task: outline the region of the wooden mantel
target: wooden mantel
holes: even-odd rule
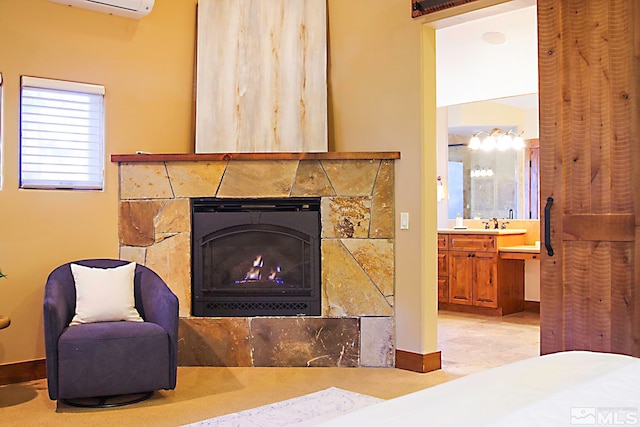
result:
[[[377,159],[386,160],[402,158],[400,152],[276,152],[254,153],[187,153],[181,154],[177,153],[163,154],[111,154],[111,162],[152,162],[175,161],[218,161],[241,160],[344,160]]]

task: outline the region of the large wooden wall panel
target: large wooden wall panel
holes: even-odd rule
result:
[[[324,152],[328,150],[327,131],[327,84],[326,1],[320,0],[200,0],[198,6],[197,92],[196,107],[196,152]]]

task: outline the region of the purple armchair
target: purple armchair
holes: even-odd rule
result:
[[[54,269],[47,279],[44,300],[44,325],[48,390],[51,399],[73,404],[73,399],[139,394],[149,397],[156,389],[175,389],[177,369],[178,299],[158,275],[148,268],[141,265],[136,265],[134,283],[135,306],[145,322],[100,322],[68,326],[74,315],[76,300],[75,282],[70,268],[71,262]],[[126,265],[128,261],[105,259],[73,261],[73,263],[89,267],[110,268]],[[128,403],[106,404],[104,398],[99,406],[117,406]],[[78,406],[97,406],[82,404]]]

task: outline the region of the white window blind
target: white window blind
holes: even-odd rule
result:
[[[104,181],[104,86],[22,76],[21,82],[20,141],[20,188],[69,189],[81,189],[102,190]]]

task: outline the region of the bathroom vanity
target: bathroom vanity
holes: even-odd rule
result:
[[[524,310],[524,260],[501,257],[498,248],[524,246],[525,229],[439,229],[438,234],[438,300],[440,309],[501,316]]]

